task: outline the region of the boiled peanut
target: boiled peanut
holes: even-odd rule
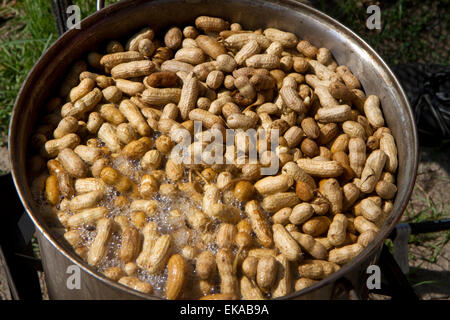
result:
[[[358,255],[364,248],[363,246],[358,243],[354,243],[356,244],[349,245],[339,248],[334,249],[329,252],[329,261],[332,262],[342,265],[347,263]]]
[[[274,213],[281,209],[285,207],[292,207],[299,203],[300,201],[296,194],[293,192],[283,192],[267,196],[263,199],[262,205],[263,209],[269,212]]]
[[[105,218],[101,218],[97,223],[97,234],[94,241],[91,246],[89,250],[88,257],[88,261],[90,265],[97,265],[104,257],[106,253],[107,246],[107,242],[110,236],[113,222],[109,219]]]
[[[233,270],[233,254],[230,249],[221,248],[216,255],[216,262],[220,277],[221,281],[220,289],[222,294],[229,294],[238,295],[238,280]]]
[[[258,287],[251,281],[245,276],[243,276],[240,281],[240,291],[243,299],[248,300],[264,300],[264,297],[262,293]]]
[[[330,243],[335,246],[338,246],[344,243],[346,235],[347,225],[347,219],[345,215],[339,213],[334,216],[329,228],[328,232],[328,236],[327,236]]]
[[[339,270],[339,265],[333,262],[322,260],[304,260],[300,266],[299,264],[298,270],[299,274],[303,277],[315,280],[320,280],[325,278]]]
[[[310,235],[301,233],[296,231],[292,231],[291,233],[290,231],[291,236],[299,243],[301,247],[313,257],[316,259],[326,259],[328,258],[328,254],[327,249],[323,244],[316,239]]]
[[[265,247],[271,247],[273,244],[273,237],[269,222],[267,218],[264,214],[260,209],[257,201],[253,200],[245,204],[245,210],[250,219],[252,226],[252,228],[256,235],[260,243]]]
[[[300,247],[296,241],[292,237],[282,224],[275,224],[272,226],[273,232],[273,236],[275,247],[277,247],[280,251],[288,260],[293,261],[297,260],[301,256],[301,251]]]
[[[275,282],[277,274],[278,264],[276,259],[271,256],[263,257],[259,259],[257,267],[256,281],[258,285],[262,290],[267,291],[271,289]]]
[[[174,300],[178,298],[182,293],[183,288],[186,282],[188,276],[187,273],[187,268],[188,268],[186,260],[179,254],[176,254],[171,256],[168,262],[168,278],[166,284],[166,295],[168,300]]]
[[[297,225],[302,224],[311,218],[314,213],[314,210],[312,206],[308,203],[301,203],[297,205],[292,209],[292,212],[289,217],[289,221],[294,224]]]
[[[325,216],[320,216],[312,218],[303,224],[302,228],[303,232],[310,235],[315,237],[319,236],[323,234],[327,231],[329,227],[331,222],[330,219]]]

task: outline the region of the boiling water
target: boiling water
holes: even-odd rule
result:
[[[203,233],[187,226],[186,212],[193,208],[201,209],[201,204],[197,203],[188,196],[180,191],[176,196],[167,196],[156,193],[150,200],[157,200],[159,204],[154,214],[146,217],[146,222],[153,222],[157,224],[160,234],[169,234],[173,235],[172,246],[172,254],[179,253],[187,245],[196,245],[202,239]],[[97,266],[97,271],[102,272],[111,267],[124,268],[125,263],[119,259],[118,255],[122,240],[119,228],[115,228],[108,241],[107,253],[103,259]],[[108,209],[107,217],[113,219],[117,216],[126,216],[131,223],[131,211],[129,204],[121,208],[116,205],[115,201],[120,194],[111,186],[107,186],[106,194],[96,206],[102,206]],[[140,166],[139,161],[131,161],[120,156],[111,160],[111,166],[129,178],[138,185],[143,174],[152,172],[145,172]],[[157,274],[150,274],[144,269],[138,268],[136,276],[142,281],[150,283],[153,287],[153,295],[164,298],[165,284],[168,276],[166,267],[163,271]],[[78,246],[89,248],[96,237],[95,227],[85,225],[76,229],[80,231],[82,241]],[[188,280],[187,288],[193,286],[198,279],[195,275],[194,261],[190,261],[191,275]],[[204,243],[203,249],[216,254],[218,249],[213,237],[211,242]],[[49,206],[42,194],[34,200],[41,206],[42,210],[49,211]],[[214,236],[217,232],[219,221],[213,221],[208,227],[208,231]],[[181,214],[179,218],[172,218],[169,213],[173,210],[178,210]],[[216,276],[213,292],[218,292],[219,280]],[[236,200],[232,205],[243,208],[243,204]],[[185,178],[182,182],[188,182],[188,173],[186,170]],[[73,215],[69,208],[65,210],[68,215]],[[199,298],[196,296],[185,296],[185,298]],[[161,184],[170,182],[164,178]],[[129,197],[130,203],[135,199]],[[234,248],[234,255],[238,250]],[[61,209],[59,204],[56,209]]]

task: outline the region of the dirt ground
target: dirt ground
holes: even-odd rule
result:
[[[440,219],[450,218],[450,151],[430,148],[421,148],[421,157],[415,189],[407,210],[403,216],[403,220],[422,220],[439,218]],[[409,281],[415,285],[415,291],[422,299],[450,299],[450,231],[431,234],[427,234],[416,237],[409,246],[410,257],[409,261],[410,267]],[[417,217],[423,211],[423,217]]]
[[[3,257],[4,256],[0,255],[0,300],[11,300],[11,294],[9,290],[9,286],[7,282],[7,275],[5,267],[5,262],[3,261]]]
[[[8,149],[5,147],[0,147],[0,172],[4,172],[5,173],[10,171],[10,165],[8,153]]]

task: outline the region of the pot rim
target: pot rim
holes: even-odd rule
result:
[[[56,40],[39,59],[28,74],[19,92],[15,102],[10,121],[8,138],[9,154],[11,161],[11,172],[16,189],[23,205],[36,227],[53,246],[68,259],[85,272],[99,280],[118,289],[123,290],[134,296],[145,299],[161,300],[165,299],[139,292],[108,278],[99,272],[90,268],[82,259],[73,253],[66,250],[55,237],[48,232],[46,225],[40,223],[34,214],[21,179],[21,173],[19,173],[19,162],[16,150],[20,148],[14,144],[16,134],[12,129],[19,125],[21,115],[15,111],[25,98],[24,93],[28,88],[28,83],[31,78],[35,77],[45,55],[57,54],[65,46],[70,45],[70,40],[79,34],[101,22],[103,18],[144,2],[153,2],[153,0],[148,1],[142,0],[130,0],[128,1],[120,1],[94,13],[81,21],[81,30],[69,30]],[[375,238],[357,257],[330,276],[309,287],[274,300],[293,299],[331,284],[340,279],[346,279],[345,275],[360,265],[366,259],[377,251],[398,222],[407,205],[414,187],[418,165],[418,139],[416,126],[413,125],[413,147],[408,155],[409,159],[413,164],[405,198],[400,199],[396,198],[394,203],[401,201],[396,217],[389,225],[382,228]],[[398,95],[400,102],[406,106],[406,115],[413,124],[415,123],[413,113],[405,94],[397,78],[378,54],[359,36],[336,20],[314,8],[293,0],[256,0],[262,3],[267,2],[274,6],[291,9],[309,14],[313,18],[334,28],[358,44],[360,48],[369,53],[374,60],[386,74]]]

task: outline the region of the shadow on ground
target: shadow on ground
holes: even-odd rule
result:
[[[423,299],[450,299],[450,271],[437,270],[433,270],[421,268],[416,268],[413,272],[411,276],[409,277],[411,281],[419,283],[419,285],[415,286],[414,289],[419,296]],[[425,278],[434,279],[429,281],[423,282]]]

